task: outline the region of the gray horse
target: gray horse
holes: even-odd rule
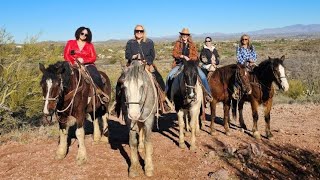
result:
[[[130,67],[125,71],[123,84],[123,88],[125,96],[125,102],[122,106],[122,111],[127,125],[130,131],[129,134],[129,143],[131,151],[131,157],[130,155],[131,164],[129,170],[129,176],[134,177],[138,176],[138,168],[139,164],[138,151],[138,141],[137,136],[139,133],[139,152],[145,151],[145,166],[144,168],[146,176],[152,176],[154,169],[153,165],[152,160],[153,149],[151,141],[151,134],[153,125],[158,103],[157,100],[157,95],[155,87],[151,79],[151,74],[145,70],[145,66],[138,61],[133,61]]]

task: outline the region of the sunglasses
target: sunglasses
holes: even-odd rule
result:
[[[86,37],[88,36],[88,34],[82,33],[80,34],[83,35]]]
[[[242,41],[245,40],[249,40],[247,39],[242,39]]]
[[[212,42],[210,40],[206,40],[205,42]]]
[[[133,31],[136,33],[144,33],[144,30],[137,30]]]

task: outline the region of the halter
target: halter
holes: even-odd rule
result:
[[[151,110],[148,116],[144,119],[140,119],[141,115],[143,112],[145,103],[147,98],[146,93],[147,95],[147,90],[149,89],[148,86],[144,86],[143,96],[144,94],[145,96],[143,100],[142,99],[138,102],[125,102],[126,106],[127,104],[127,109],[129,108],[128,105],[133,104],[137,104],[142,105],[141,109],[140,110],[140,117],[136,120],[140,122],[145,122],[151,115],[153,111],[156,106],[157,102],[157,93],[154,85],[152,85],[153,87],[154,92],[155,96],[155,101]],[[148,75],[148,78],[149,76],[151,83],[152,81],[152,75],[150,74],[145,70],[145,71]],[[127,100],[127,96],[126,94],[126,98]]]

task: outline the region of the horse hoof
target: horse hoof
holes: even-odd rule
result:
[[[267,133],[267,136],[268,140],[274,140],[274,138],[272,134],[271,133]]]
[[[109,141],[108,137],[104,136],[102,136],[100,140],[100,142],[109,143]]]
[[[179,143],[179,147],[183,149],[187,147],[186,146],[184,142],[183,143]]]
[[[200,131],[195,133],[196,137],[200,137],[201,134]]]
[[[135,170],[131,170],[130,168],[129,173],[129,177],[132,178],[137,177],[138,176],[138,172]]]
[[[146,176],[149,177],[153,176],[154,175],[153,170],[146,170],[145,173]]]
[[[64,159],[66,155],[62,154],[56,154],[55,159],[58,160]]]
[[[216,131],[214,130],[213,130],[210,132],[211,136],[214,136]]]
[[[226,136],[230,136],[232,134],[229,132],[225,132]]]
[[[190,146],[190,150],[194,152],[198,149],[197,148],[194,144],[194,146]]]
[[[261,138],[260,133],[257,131],[253,133],[254,138],[258,140],[262,139]]]
[[[92,145],[96,145],[99,144],[99,141],[94,141],[93,140]]]
[[[245,131],[245,129],[244,128],[240,128],[240,132],[244,133]]]
[[[87,160],[87,158],[85,157],[77,157],[77,165],[80,165],[78,166],[85,164],[85,163]]]

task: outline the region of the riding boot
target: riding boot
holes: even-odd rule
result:
[[[103,104],[109,102],[109,98],[107,94],[106,94],[99,88],[97,88],[96,91],[97,95],[99,96],[102,101]]]

